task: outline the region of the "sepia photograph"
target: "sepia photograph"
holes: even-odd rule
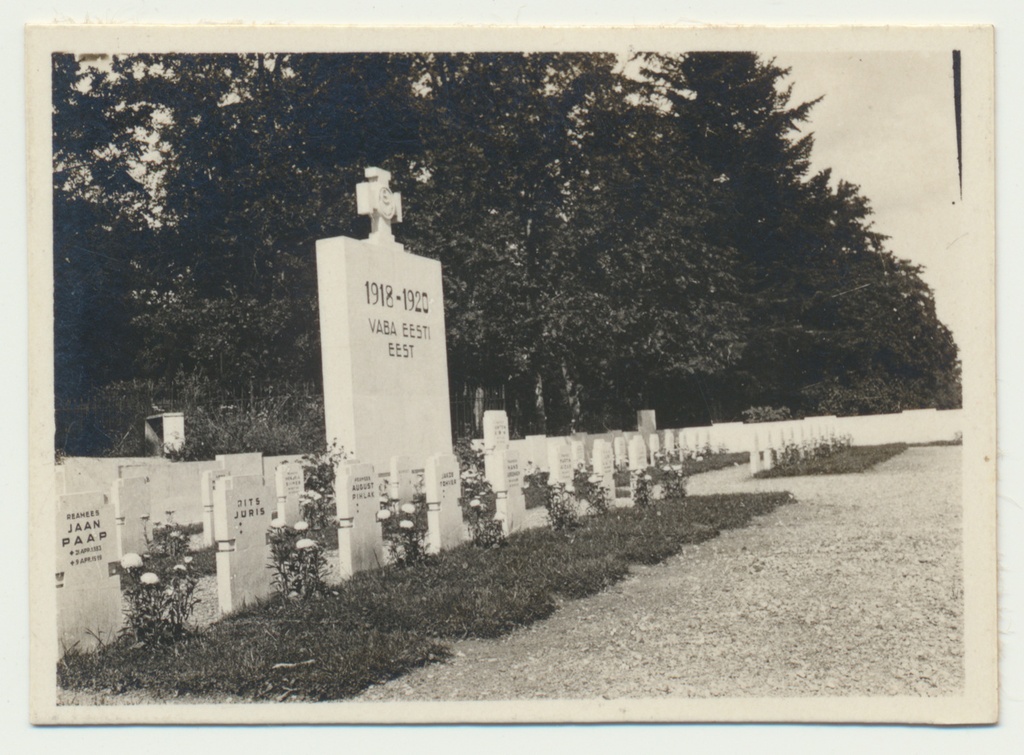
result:
[[[991,26],[834,28],[573,28],[136,27],[74,24],[26,28],[29,213],[31,712],[33,724],[198,723],[576,723],[746,721],[985,724],[998,720],[997,652],[994,46]]]

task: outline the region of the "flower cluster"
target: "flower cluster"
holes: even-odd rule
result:
[[[630,471],[630,480],[631,496],[635,507],[641,509],[647,509],[652,503],[654,498],[653,491],[654,484],[652,475],[649,469],[639,469]]]
[[[149,645],[161,645],[176,641],[188,633],[187,622],[199,600],[193,595],[198,579],[191,567],[192,557],[186,556],[162,575],[146,569],[143,557],[134,553],[127,553],[121,560],[121,586],[125,601],[126,624],[122,632],[131,636],[137,643]]]
[[[151,523],[150,531],[144,533],[149,551],[155,554],[168,556],[173,559],[179,559],[189,552],[189,537],[182,526],[176,524],[171,521],[165,522],[157,520]]]
[[[562,483],[556,483],[547,485],[544,505],[547,512],[549,523],[553,530],[561,532],[572,530],[580,524],[580,517],[579,506],[574,489]]]
[[[773,466],[778,467],[789,467],[794,466],[807,459],[822,459],[827,458],[851,446],[852,438],[848,435],[817,438],[801,442],[787,441],[779,448],[766,450],[766,454],[772,454]]]
[[[605,487],[601,483],[602,477],[581,464],[574,472],[573,490],[577,503],[588,511],[595,514],[602,514],[607,513],[610,507],[610,497]]]
[[[309,536],[310,525],[302,519],[290,527],[282,518],[275,518],[271,523],[268,538],[271,554],[271,563],[268,567],[274,569],[274,583],[282,594],[291,598],[306,598],[325,594],[327,589],[326,578],[326,559],[321,544]]]
[[[505,541],[505,530],[501,515],[496,510],[497,496],[491,485],[485,478],[483,468],[483,454],[471,449],[464,449],[459,455],[460,464],[461,490],[460,504],[464,520],[468,525],[471,541],[479,547],[488,548],[500,545]]]
[[[660,490],[660,495],[656,495],[655,498],[683,498],[686,494],[686,484],[687,478],[683,471],[683,464],[673,461],[669,455],[662,451],[654,455],[654,464],[648,471],[652,478],[653,485]]]
[[[426,497],[422,490],[422,477],[415,486],[415,491],[410,501],[403,501],[389,496],[387,482],[381,484],[380,509],[377,513],[377,518],[381,525],[382,533],[390,562],[402,566],[409,566],[426,560],[427,554],[426,540],[428,529],[428,519]]]
[[[309,454],[302,457],[301,462],[304,474],[304,491],[300,499],[301,512],[304,520],[314,532],[330,527],[336,509],[335,490],[336,466],[348,456],[344,449],[334,442],[325,450],[316,454]]]

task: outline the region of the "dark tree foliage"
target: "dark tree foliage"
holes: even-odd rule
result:
[[[665,424],[735,419],[749,406],[789,406],[795,413],[884,411],[960,403],[957,351],[917,267],[891,255],[870,223],[871,207],[855,186],[809,170],[812,137],[803,131],[815,103],[791,104],[784,70],[752,53],[644,54],[639,78],[616,55],[563,54],[358,54],[139,55],[81,59],[53,56],[55,351],[58,398],[74,400],[130,377],[171,385],[183,375],[198,376],[223,391],[320,381],[315,239],[340,235],[365,236],[368,222],[356,215],[353,189],[368,164],[391,169],[407,210],[397,235],[411,251],[443,261],[450,373],[454,382],[507,387],[508,401],[539,431],[622,426],[637,408],[654,407]]]

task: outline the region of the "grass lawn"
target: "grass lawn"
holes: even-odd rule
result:
[[[560,600],[589,596],[624,578],[631,564],[655,564],[677,552],[682,545],[714,538],[720,530],[744,526],[750,519],[795,499],[785,492],[692,497],[661,502],[646,509],[616,509],[603,516],[588,517],[579,528],[565,535],[545,528],[516,533],[503,547],[486,550],[467,545],[446,552],[424,564],[406,569],[390,567],[357,575],[323,598],[301,602],[275,598],[234,614],[178,644],[159,648],[136,647],[122,639],[91,654],[68,653],[57,666],[57,679],[61,688],[119,692],[142,690],[157,697],[189,695],[240,697],[255,700],[331,700],[349,698],[368,686],[448,655],[447,641],[470,637],[496,637],[551,615]]]
[[[794,464],[755,473],[754,478],[769,478],[814,475],[827,475],[860,473],[903,452],[908,448],[907,444],[897,443],[874,446],[853,446],[840,450],[831,456],[815,459],[806,459]]]

